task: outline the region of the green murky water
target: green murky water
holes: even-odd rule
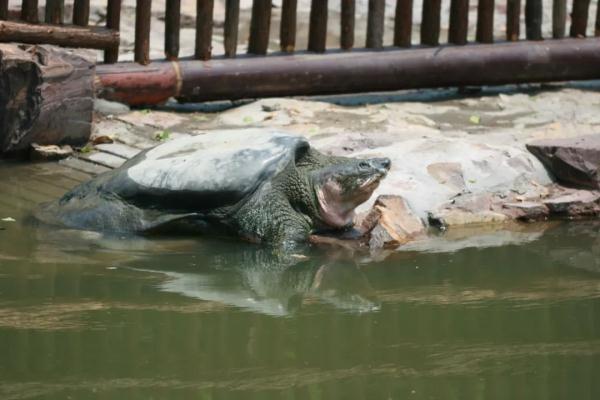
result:
[[[585,222],[527,227],[517,232],[502,231],[463,236],[450,233],[427,245],[413,245],[412,250],[375,257],[321,249],[284,263],[255,246],[186,238],[143,239],[109,238],[86,232],[52,230],[28,225],[25,216],[35,203],[56,196],[83,177],[56,168],[0,164],[0,218],[12,217],[16,222],[0,221],[0,399],[520,399],[599,399],[600,391],[600,223]]]

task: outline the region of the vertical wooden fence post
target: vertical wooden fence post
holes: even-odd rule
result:
[[[312,0],[310,15],[308,50],[311,51],[320,53],[325,52],[326,48],[328,13],[328,0]]]
[[[197,0],[196,26],[196,30],[195,53],[194,58],[202,60],[208,60],[211,58],[212,48],[213,12],[214,6],[214,0]]]
[[[120,29],[121,0],[108,0],[107,8],[106,27],[113,30],[119,31]],[[114,48],[105,50],[104,57],[104,63],[114,63],[118,61],[119,45]]]
[[[21,15],[21,19],[27,22],[33,23],[37,23],[39,21],[38,12],[38,0],[23,0],[22,2]]]
[[[542,40],[542,27],[543,5],[542,0],[526,0],[525,9],[526,32],[526,36],[527,40]]]
[[[248,53],[252,54],[263,55],[267,53],[269,41],[271,14],[271,10],[272,4],[271,0],[254,0],[253,2],[250,29],[250,34],[248,48]]]
[[[570,34],[571,37],[585,37],[588,19],[588,15],[590,0],[573,0],[571,19]]]
[[[150,48],[150,39],[151,17],[151,0],[136,0],[135,38],[134,55],[135,61],[143,65],[149,64],[150,60],[149,56]]]
[[[282,52],[294,52],[295,48],[296,38],[297,12],[297,0],[283,0],[280,29],[280,47]]]
[[[64,4],[64,0],[46,0],[45,17],[45,22],[51,24],[63,24]]]
[[[235,57],[237,52],[239,19],[240,7],[240,0],[226,0],[225,9],[224,38],[224,49],[226,57]]]
[[[181,10],[181,0],[166,0],[165,19],[165,34],[164,49],[165,57],[169,60],[175,60],[178,58],[180,49],[180,32]]]
[[[567,0],[553,0],[552,21],[552,26],[553,38],[557,39],[564,38],[566,29],[565,27],[566,23],[567,11]]]
[[[341,20],[340,47],[345,50],[349,50],[353,48],[354,44],[355,15],[355,0],[341,0]]]
[[[421,43],[425,45],[434,46],[439,45],[440,25],[441,0],[423,0],[423,7],[421,27]]]
[[[87,26],[89,22],[90,4],[90,0],[75,0],[73,8],[73,24],[81,26]]]
[[[8,0],[0,0],[0,20],[6,20],[8,17]]]
[[[412,40],[412,32],[413,0],[397,0],[395,15],[394,40],[394,46],[401,47],[410,47]]]
[[[506,37],[507,41],[518,41],[520,34],[520,22],[521,4],[521,0],[507,0],[507,9],[506,32]]]
[[[449,43],[460,45],[463,45],[467,43],[468,29],[468,22],[469,0],[451,0],[449,27],[449,34],[448,39]]]
[[[383,41],[385,18],[385,0],[369,0],[368,9],[368,19],[367,28],[366,47],[368,48],[379,49],[383,47]]]
[[[494,27],[494,12],[495,4],[494,0],[478,0],[477,20],[476,37],[476,41],[482,43],[493,43],[494,39],[493,29]]]

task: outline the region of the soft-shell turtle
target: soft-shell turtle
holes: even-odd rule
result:
[[[141,153],[121,166],[76,187],[57,201],[46,206],[41,214],[44,221],[82,229],[115,232],[149,233],[167,230],[213,233],[222,232],[233,233],[249,240],[280,245],[288,245],[303,241],[314,231],[344,229],[352,225],[355,207],[367,200],[390,168],[390,160],[386,158],[366,159],[327,156],[313,149],[304,138],[280,132],[268,132],[250,129],[226,131],[177,139],[159,145]]]

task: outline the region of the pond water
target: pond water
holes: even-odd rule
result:
[[[28,223],[27,214],[37,203],[57,196],[85,177],[61,169],[28,165],[0,164],[0,219],[10,217],[16,221],[0,221],[0,399],[514,399],[599,399],[600,391],[600,223],[591,221],[529,226],[518,232],[490,232],[469,238],[453,238],[451,232],[427,244],[418,244],[394,254],[372,256],[319,248],[301,256],[277,257],[260,247],[233,242],[181,237],[153,239],[104,237],[94,233],[53,229]]]

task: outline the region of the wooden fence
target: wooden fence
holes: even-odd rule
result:
[[[43,22],[38,17],[38,0],[23,0],[18,20],[2,22],[0,26],[0,42],[13,41],[37,44],[44,43],[105,50],[105,63],[115,63],[118,59],[121,0],[107,0],[106,27],[89,27],[90,0],[74,0],[72,22],[64,21],[64,0],[47,0]],[[341,26],[335,28],[328,26],[328,0],[311,0],[308,52],[325,53],[328,29],[339,29],[340,37],[339,48],[345,50],[355,49],[355,0],[340,0]],[[256,55],[267,55],[271,27],[272,0],[253,0],[247,52]],[[197,0],[195,46],[194,59],[205,60],[211,59],[214,0]],[[152,0],[136,0],[135,61],[141,64],[149,64]],[[164,54],[166,59],[174,60],[179,57],[181,0],[167,0],[165,10]],[[419,43],[424,46],[440,46],[441,0],[423,0]],[[385,0],[370,0],[368,4],[368,22],[364,49],[384,49]],[[463,45],[468,43],[468,24],[469,0],[450,0],[448,44]],[[393,47],[412,47],[413,0],[397,0],[395,11]],[[279,33],[280,51],[287,53],[295,52],[297,17],[297,0],[283,0]],[[224,55],[228,58],[236,58],[239,39],[240,0],[225,0]],[[496,4],[494,0],[479,0],[477,4],[476,43],[494,43],[494,13]],[[524,0],[525,24],[525,38],[529,40],[550,39],[542,37],[542,0]],[[573,37],[585,37],[591,0],[573,0],[570,15],[571,22],[568,36]],[[518,41],[521,37],[520,22],[521,0],[506,0],[506,41]],[[554,0],[552,12],[552,39],[565,38],[568,15],[567,0]],[[0,0],[0,19],[8,19],[8,0]],[[600,36],[600,7],[598,7],[594,35]]]

